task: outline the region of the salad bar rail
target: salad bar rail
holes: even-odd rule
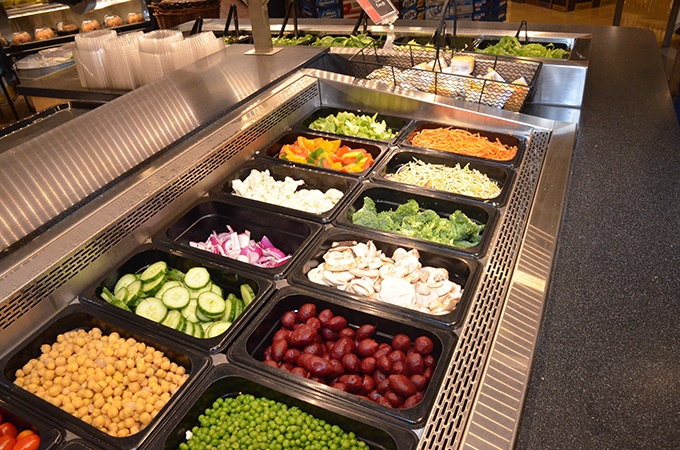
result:
[[[2,316],[1,349],[16,354],[16,335],[27,335],[50,321],[72,303],[92,305],[92,287],[146,245],[165,247],[158,235],[185,213],[187,208],[220,185],[251,157],[267,159],[262,151],[321,107],[373,112],[406,119],[403,135],[418,121],[491,131],[520,138],[522,154],[513,166],[514,182],[508,185],[507,204],[493,206],[498,217],[487,223],[482,249],[472,253],[480,266],[465,314],[453,327],[434,325],[415,319],[403,308],[387,314],[387,306],[364,306],[366,311],[415,321],[413,325],[445,334],[455,342],[444,346],[439,357],[446,365],[437,369],[437,385],[428,390],[433,406],[423,416],[404,421],[394,414],[362,404],[350,408],[346,397],[320,394],[314,386],[297,386],[284,377],[274,386],[290,395],[303,395],[329,410],[357,410],[344,413],[359,421],[368,421],[378,428],[394,426],[395,448],[411,448],[410,438],[398,439],[399,434],[418,436],[417,448],[512,447],[517,429],[547,288],[562,204],[577,125],[506,112],[479,105],[473,111],[456,106],[456,101],[439,101],[427,93],[394,92],[357,86],[352,77],[305,68],[258,92],[254,98],[238,94],[231,110],[220,118],[216,108],[226,86],[214,83],[229,73],[231,61],[222,54],[194,66],[204,84],[182,72],[111,102],[53,132],[49,137],[63,143],[57,154],[70,151],[69,139],[86,124],[95,126],[95,133],[107,132],[88,120],[106,116],[119,133],[104,154],[112,160],[137,161],[138,145],[114,145],[118,142],[140,142],[155,134],[137,128],[141,105],[162,104],[165,117],[156,115],[158,147],[169,147],[129,172],[37,238],[2,258]],[[297,285],[293,276],[267,281],[248,275],[258,290],[256,303],[213,350],[212,361],[219,371],[238,363],[224,360],[221,352],[231,352],[235,336],[250,329],[249,322],[271,290]],[[138,439],[149,448],[161,447],[177,417],[165,410]],[[116,447],[115,439],[87,433],[87,427],[66,425],[68,431],[94,446]],[[258,58],[251,74],[264,86],[271,82],[273,67]],[[368,187],[375,185],[369,177],[357,176],[344,195],[351,199],[361,186]],[[195,360],[188,383],[197,386],[203,377],[202,360]],[[436,246],[412,243],[417,246],[454,258],[461,253]],[[250,77],[229,77],[230,92],[237,92]],[[387,158],[394,146],[378,145],[376,159]],[[332,217],[324,225],[324,234],[342,226]],[[177,337],[157,326],[165,344]],[[99,172],[107,166],[98,162],[81,170]],[[191,81],[194,87],[191,98],[175,94],[185,91]],[[335,297],[318,289],[319,302]],[[299,259],[309,258],[312,254],[303,247]],[[95,302],[95,309],[107,307]],[[186,396],[197,389],[189,387]]]

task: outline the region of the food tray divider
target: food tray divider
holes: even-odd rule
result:
[[[207,353],[219,352],[257,310],[265,300],[273,286],[273,282],[255,274],[238,271],[177,249],[159,244],[145,244],[131,257],[116,269],[104,274],[80,295],[81,301],[112,314],[118,314],[126,320],[153,332],[154,336],[158,335]],[[232,292],[240,298],[239,285],[248,283],[257,295],[252,303],[246,307],[239,317],[225,333],[217,337],[200,339],[126,311],[108,303],[100,296],[103,286],[111,290],[119,278],[124,274],[141,272],[144,268],[157,261],[166,261],[169,267],[185,271],[191,267],[202,266],[208,269],[212,280],[222,288],[225,293]]]
[[[4,368],[0,377],[0,385],[5,386],[14,399],[23,401],[35,411],[39,411],[61,425],[67,430],[96,446],[116,450],[122,448],[136,448],[150,436],[153,429],[162,427],[166,418],[195,383],[201,379],[212,361],[189,347],[184,346],[150,330],[96,308],[83,304],[72,304],[63,309],[46,323],[29,336],[19,342],[13,350],[0,360],[0,365]],[[98,326],[104,335],[116,331],[124,338],[133,337],[136,341],[146,343],[163,352],[170,360],[186,367],[189,377],[147,427],[134,435],[118,438],[105,433],[33,394],[14,384],[15,372],[31,359],[36,358],[40,355],[40,345],[56,343],[58,334],[77,329],[90,329]]]
[[[456,334],[452,331],[434,327],[417,317],[399,314],[380,308],[375,304],[360,303],[348,298],[300,286],[290,286],[277,291],[246,330],[242,331],[227,352],[227,360],[264,378],[276,379],[294,386],[300,386],[317,391],[322,398],[332,399],[344,405],[343,409],[356,411],[364,415],[377,418],[385,422],[408,426],[414,429],[424,424],[433,405],[439,387],[442,382],[457,340]],[[433,374],[422,400],[413,407],[404,409],[389,408],[340,390],[264,364],[262,353],[269,344],[276,330],[280,328],[280,319],[284,312],[298,309],[303,304],[313,302],[317,305],[317,313],[327,308],[331,309],[335,315],[343,315],[347,320],[348,326],[355,326],[370,323],[378,326],[374,339],[379,342],[390,342],[394,335],[400,333],[408,334],[413,339],[422,335],[430,337],[436,346],[433,355],[438,359]]]

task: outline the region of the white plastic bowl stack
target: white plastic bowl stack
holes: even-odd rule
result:
[[[213,32],[207,31],[190,36],[186,39],[192,42],[191,46],[194,60],[198,60],[225,48],[224,40],[216,37]]]
[[[173,66],[174,70],[176,70],[191,64],[195,61],[193,53],[192,45],[194,45],[195,41],[191,39],[184,39],[184,40],[172,43],[173,57]]]
[[[181,32],[176,30],[157,30],[142,35],[139,39],[140,61],[141,62],[140,71],[138,74],[141,84],[146,84],[164,76],[174,70],[174,60],[172,44],[183,40],[183,36]]]
[[[136,76],[140,68],[139,38],[143,35],[143,31],[137,31],[120,35],[118,38],[104,42],[104,66],[109,78],[111,88],[116,89],[133,90],[141,84]]]
[[[98,30],[87,33],[75,35],[76,48],[73,52],[77,71],[83,87],[94,88],[107,88],[109,85],[107,73],[104,67],[103,56],[103,47],[105,42],[115,39],[117,35],[114,30]]]

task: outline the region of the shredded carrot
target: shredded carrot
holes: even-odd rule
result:
[[[517,150],[517,146],[506,146],[497,139],[492,141],[478,133],[474,134],[465,130],[448,127],[446,128],[423,129],[414,134],[409,138],[409,142],[416,146],[423,147],[461,154],[489,159],[504,161],[511,160],[516,154]]]

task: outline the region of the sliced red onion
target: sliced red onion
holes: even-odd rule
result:
[[[275,247],[269,239],[264,235],[259,243],[250,238],[250,231],[247,230],[242,233],[237,233],[231,226],[227,226],[229,233],[216,233],[214,230],[205,242],[189,242],[190,246],[216,254],[259,266],[267,268],[276,267],[285,264],[291,257]]]

